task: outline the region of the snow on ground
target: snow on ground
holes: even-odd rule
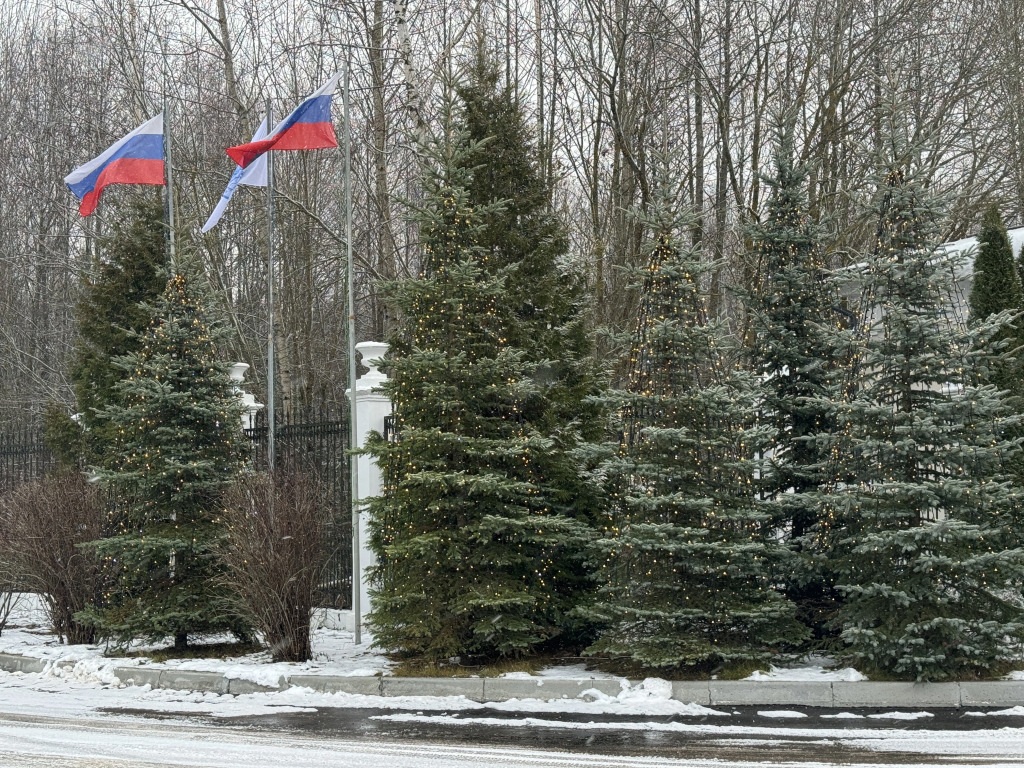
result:
[[[1016,706],[1008,709],[987,712],[977,711],[970,711],[963,713],[967,716],[977,717],[996,716],[1017,716],[1024,717],[1024,706]]]
[[[234,658],[174,660],[160,662],[161,667],[180,670],[218,672],[231,679],[242,679],[263,685],[276,686],[282,677],[291,674],[319,674],[339,676],[389,675],[395,663],[371,648],[372,638],[364,632],[364,642],[356,647],[352,632],[340,628],[335,616],[312,632],[313,660],[305,663],[271,663],[269,652],[262,652]],[[48,672],[55,676],[109,683],[116,683],[112,670],[116,666],[145,665],[152,663],[146,658],[106,657],[104,646],[62,645],[49,631],[45,611],[36,595],[23,595],[0,639],[0,651],[42,659],[51,662]],[[756,671],[746,679],[769,681],[856,681],[867,679],[854,669],[830,669],[832,659],[813,655],[804,664],[785,667],[771,666],[768,672]],[[547,667],[532,675],[526,671],[501,674],[504,679],[537,679],[540,683],[544,678],[609,680],[621,678],[609,673],[588,669],[583,662]],[[137,643],[130,650],[143,653],[156,647]],[[227,636],[210,641],[231,639]]]
[[[276,685],[284,674],[320,674],[340,676],[370,676],[387,673],[393,665],[391,661],[370,647],[371,638],[364,632],[364,643],[356,647],[351,631],[321,627],[312,632],[313,660],[303,663],[271,663],[269,652],[264,651],[235,658],[215,659],[166,660],[160,663],[161,668],[218,672],[229,678],[247,680],[258,684]],[[65,662],[53,673],[94,678],[102,682],[114,682],[112,671],[114,667],[148,664],[150,660],[142,658],[105,657],[103,645],[63,645],[49,630],[45,612],[36,595],[23,595],[0,638],[0,652],[13,653],[53,662]],[[156,646],[136,644],[131,647],[132,652],[151,650]],[[209,640],[230,641],[229,636]]]
[[[765,710],[757,712],[758,716],[768,718],[791,719],[807,718],[809,716],[805,713],[789,710]]]
[[[911,712],[892,711],[892,712],[875,713],[867,715],[868,718],[890,720],[914,720],[933,717],[932,713],[919,711]]]
[[[385,697],[319,693],[294,687],[285,691],[234,696],[98,684],[52,678],[42,674],[0,674],[0,711],[31,717],[89,718],[102,714],[104,718],[124,722],[139,722],[130,712],[138,710],[184,716],[204,714],[222,718],[300,712],[330,707],[386,708],[398,711],[373,718],[396,722],[503,728],[539,727],[557,729],[688,734],[714,740],[741,738],[747,743],[810,738],[884,752],[908,752],[926,755],[971,755],[1024,761],[1024,728],[987,729],[975,731],[905,730],[900,726],[865,729],[852,724],[846,727],[810,727],[814,717],[805,715],[799,726],[780,729],[771,716],[784,710],[766,710],[764,726],[731,724],[729,712],[714,712],[718,717],[703,719],[709,708],[672,702],[658,702],[662,686],[653,681],[647,691],[647,715],[675,714],[675,721],[601,722],[601,714],[644,714],[629,697],[640,695],[635,689],[615,701],[523,701],[484,705],[458,697]],[[595,718],[587,722],[567,722],[548,716],[560,712],[591,713]],[[489,715],[484,709],[521,712],[524,716],[508,719]],[[1020,715],[1024,727],[1024,707],[1004,713]],[[109,710],[128,710],[120,714],[109,714]],[[848,713],[835,713],[835,719]]]
[[[46,712],[62,709],[71,714],[111,709],[132,709],[180,714],[205,714],[217,717],[236,717],[337,707],[460,713],[459,722],[469,722],[477,711],[486,709],[535,715],[566,713],[587,714],[597,717],[611,715],[696,717],[712,719],[692,727],[728,729],[729,712],[673,700],[671,683],[654,677],[633,685],[620,678],[621,691],[612,696],[594,689],[583,689],[578,698],[547,701],[529,699],[483,704],[460,697],[388,697],[350,694],[326,694],[295,686],[283,691],[234,696],[121,685],[112,672],[115,666],[152,664],[148,658],[109,658],[101,646],[63,646],[50,634],[43,611],[35,598],[23,600],[0,640],[0,650],[47,660],[47,666],[40,674],[0,673],[0,709],[17,713]],[[159,666],[176,669],[215,671],[231,677],[276,685],[283,674],[318,673],[333,675],[389,674],[391,662],[365,645],[355,646],[350,631],[323,627],[313,634],[314,660],[304,664],[272,664],[266,652],[233,659],[171,660]],[[750,677],[756,680],[848,680],[865,679],[854,670],[828,670],[830,660],[818,657],[801,667],[777,668]],[[545,678],[608,679],[614,676],[588,671],[582,663],[546,669],[536,676],[520,673],[507,674],[508,679],[536,679],[540,686]],[[892,711],[870,715],[882,721],[929,717],[929,713]],[[806,716],[799,712],[766,709],[759,713],[766,721]],[[841,712],[821,716],[838,720],[864,717]],[[1024,717],[1024,706],[1002,711],[1002,715]],[[1015,730],[1024,752],[1024,731]]]
[[[541,677],[564,679],[622,679],[615,675],[597,670],[587,669],[586,665],[582,663],[576,664],[567,664],[544,668],[533,674],[526,672],[513,672],[503,673],[497,677],[505,679],[534,679]]]
[[[785,667],[771,666],[769,672],[756,671],[744,679],[754,681],[770,681],[823,682],[837,681],[854,682],[864,681],[869,678],[852,668],[834,669],[834,661],[828,657],[817,655],[812,655],[798,666]]]

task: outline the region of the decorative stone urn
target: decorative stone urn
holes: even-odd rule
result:
[[[241,418],[242,429],[251,429],[255,427],[255,420],[257,412],[266,406],[261,403],[256,402],[253,395],[244,391],[244,377],[251,365],[241,362],[232,364],[229,375],[235,394],[241,399],[245,409]]]

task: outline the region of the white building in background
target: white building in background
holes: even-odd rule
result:
[[[973,280],[973,265],[978,246],[978,239],[975,235],[970,237],[944,244],[940,247],[950,253],[965,252],[970,252],[958,271],[955,295],[957,315],[960,319],[966,319],[968,312],[967,302],[969,298]],[[1024,244],[1024,226],[1008,230],[1008,232],[1015,259],[1019,258]]]

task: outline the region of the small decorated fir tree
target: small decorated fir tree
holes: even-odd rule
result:
[[[451,132],[431,148],[433,165],[424,183],[425,197],[418,216],[426,260],[422,276],[397,282],[388,288],[407,330],[392,341],[388,393],[393,401],[398,440],[390,444],[377,436],[367,447],[383,470],[383,495],[371,501],[372,545],[378,556],[371,620],[377,645],[436,661],[456,656],[498,657],[525,654],[559,633],[572,604],[572,594],[561,585],[566,551],[579,550],[586,529],[553,509],[540,461],[552,445],[522,418],[521,404],[536,394],[521,352],[507,342],[508,317],[502,315],[505,271],[491,275],[479,266],[483,255],[477,244],[484,216],[494,208],[470,205],[467,188],[471,180],[465,159],[475,147]]]
[[[833,484],[825,499],[824,545],[837,587],[846,595],[837,620],[849,656],[863,667],[921,681],[979,676],[1020,655],[1022,609],[1007,599],[1023,573],[1020,544],[1007,534],[1015,529],[1021,512],[1002,465],[1018,448],[1004,436],[1014,423],[993,385],[978,384],[978,362],[986,342],[1008,318],[1000,314],[966,328],[956,316],[950,298],[960,255],[950,256],[937,248],[936,205],[898,164],[883,177],[873,213],[878,222],[877,242],[861,273],[865,319],[851,397],[836,409],[838,431],[821,437],[836,459]]]
[[[611,489],[612,527],[598,543],[606,582],[593,613],[607,628],[590,652],[625,656],[646,667],[711,669],[720,664],[758,660],[803,640],[807,630],[794,619],[795,607],[773,588],[770,577],[787,550],[773,535],[770,516],[755,495],[756,451],[767,435],[753,420],[758,392],[755,377],[731,365],[727,330],[707,316],[702,284],[712,268],[685,239],[688,222],[674,213],[667,183],[649,216],[649,263],[641,289],[642,304],[633,343],[628,390],[610,393],[623,430],[618,450],[599,469]]]
[[[115,402],[102,412],[116,431],[113,457],[99,473],[100,480],[117,494],[118,507],[114,534],[90,545],[104,561],[111,587],[103,607],[93,609],[84,617],[96,626],[99,634],[123,644],[139,637],[156,642],[171,635],[177,649],[186,646],[190,635],[230,630],[248,636],[248,630],[232,613],[230,600],[215,583],[221,567],[213,554],[213,546],[223,534],[220,512],[220,493],[242,471],[240,405],[231,388],[227,364],[217,361],[217,328],[206,315],[190,278],[178,273],[169,280],[137,352],[117,359],[126,376],[114,386]]]

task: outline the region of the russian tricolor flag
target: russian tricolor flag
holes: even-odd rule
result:
[[[96,209],[101,194],[105,186],[112,184],[164,185],[163,117],[162,113],[149,120],[115,143],[100,155],[72,171],[64,180],[72,192],[80,201],[79,211],[82,216],[88,216]]]
[[[340,78],[339,73],[331,77],[326,84],[299,105],[264,139],[228,148],[225,152],[243,169],[265,152],[272,150],[301,150],[338,147],[331,115],[331,102]]]

